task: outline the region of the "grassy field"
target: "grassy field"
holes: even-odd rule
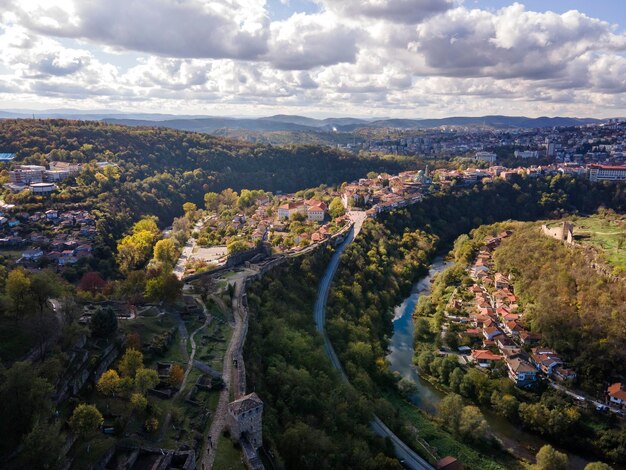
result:
[[[236,447],[230,439],[220,436],[213,468],[224,470],[243,470],[246,468],[242,461],[242,454],[240,449]]]
[[[626,272],[626,216],[622,216],[614,215],[596,215],[588,217],[574,219],[574,234],[576,241],[585,245],[589,245],[601,249],[607,262],[622,272]]]

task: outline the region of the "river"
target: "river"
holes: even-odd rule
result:
[[[413,403],[425,412],[433,415],[437,414],[437,405],[445,394],[420,377],[416,368],[413,364],[414,351],[413,342],[413,311],[420,296],[429,295],[431,288],[431,282],[434,276],[453,264],[440,257],[434,260],[427,275],[414,285],[411,295],[401,304],[394,309],[394,318],[393,322],[394,332],[389,345],[389,353],[387,358],[393,371],[410,380],[416,384],[416,392],[409,398]],[[540,447],[547,443],[537,435],[531,434],[513,425],[502,417],[487,410],[482,411],[494,435],[502,442],[504,446],[518,458],[534,461],[534,456]],[[575,470],[582,470],[589,461],[577,455],[567,452],[569,456],[569,468]]]

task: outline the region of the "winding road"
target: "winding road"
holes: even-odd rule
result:
[[[322,335],[326,352],[335,369],[339,372],[343,380],[349,382],[347,377],[325,331],[325,309],[332,281],[338,267],[341,255],[358,234],[366,217],[364,213],[351,211],[350,216],[354,223],[353,229],[349,233],[344,242],[336,249],[320,282],[317,297],[314,308],[314,317],[317,331]],[[370,426],[377,435],[391,440],[397,457],[405,467],[414,470],[433,470],[434,468],[393,433],[375,414]]]

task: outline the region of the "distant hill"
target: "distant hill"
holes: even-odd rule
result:
[[[445,126],[466,127],[486,127],[495,129],[534,128],[573,126],[602,122],[601,119],[565,117],[546,117],[530,118],[522,116],[503,116],[495,115],[475,117],[449,117],[437,119],[365,119],[349,117],[318,119],[303,116],[282,114],[257,118],[222,117],[218,116],[181,116],[153,113],[125,113],[118,111],[107,111],[103,110],[85,111],[68,109],[38,111],[20,110],[0,111],[0,119],[31,118],[58,118],[84,120],[100,120],[112,123],[133,126],[161,127],[214,134],[224,134],[224,130],[234,130],[260,132],[351,132],[357,129],[370,128],[423,129]]]
[[[388,119],[372,121],[353,118],[332,118],[321,120],[299,116],[279,115],[267,117],[250,119],[232,118],[220,118],[172,119],[155,121],[123,119],[106,119],[107,122],[135,126],[155,126],[209,133],[214,133],[221,129],[235,129],[262,132],[291,131],[328,132],[336,131],[341,132],[351,132],[360,128],[385,128],[418,129],[436,128],[442,126],[469,127],[485,127],[497,129],[558,127],[567,126],[575,126],[602,122],[602,120],[589,118],[553,117],[541,117],[537,118],[502,116],[464,117],[453,117],[437,119]]]

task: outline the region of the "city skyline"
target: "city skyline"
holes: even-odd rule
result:
[[[498,0],[313,0],[239,0],[201,1],[152,0],[135,3],[65,0],[56,2],[0,0],[0,96],[4,109],[111,109],[129,112],[159,112],[177,114],[257,116],[284,113],[317,117],[340,116],[413,118],[499,114],[528,116],[559,115],[604,118],[626,116],[626,57],[625,12],[615,11],[612,2],[553,1],[548,8],[537,0],[515,3]]]

